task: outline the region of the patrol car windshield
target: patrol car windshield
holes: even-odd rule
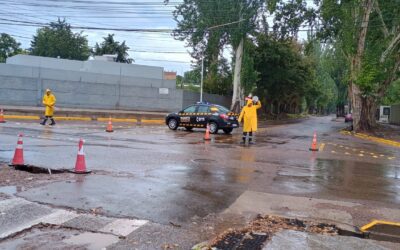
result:
[[[211,105],[211,110],[214,110],[215,108],[218,109],[218,112],[225,113],[231,112],[228,110],[228,109],[222,106],[216,105],[212,106]]]
[[[183,110],[183,112],[188,113],[194,113],[196,110],[196,106],[189,106],[191,107],[187,107],[187,108]]]

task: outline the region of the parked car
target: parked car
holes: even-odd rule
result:
[[[233,130],[235,128],[239,127],[238,119],[238,114],[233,113],[228,109],[222,106],[214,104],[206,103],[197,103],[186,108],[181,111],[174,113],[168,114],[165,119],[166,124],[171,130],[175,130],[179,127],[184,127],[188,130],[192,130],[194,128],[206,128],[208,123],[210,127],[210,133],[214,134],[218,133],[219,128],[223,130],[225,134],[230,134]]]
[[[345,115],[345,123],[350,122],[354,121],[353,120],[352,115],[353,114],[349,113]]]

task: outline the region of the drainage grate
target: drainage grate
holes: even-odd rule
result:
[[[215,248],[219,250],[229,250],[233,249],[238,250],[246,250],[248,249],[261,250],[265,241],[268,239],[268,235],[265,233],[252,233],[254,232],[247,233],[237,232],[234,232],[227,234],[225,238],[217,242],[213,245],[213,248]]]

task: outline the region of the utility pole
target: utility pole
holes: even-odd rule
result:
[[[201,71],[201,79],[200,94],[200,102],[203,102],[203,86],[204,82],[203,84],[204,80],[204,55],[202,55],[202,59],[200,60],[202,60]]]

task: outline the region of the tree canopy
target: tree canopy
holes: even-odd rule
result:
[[[59,20],[56,22],[51,22],[48,27],[38,29],[36,34],[31,42],[31,54],[37,56],[52,57],[56,58],[59,57],[63,59],[83,60],[87,60],[90,55],[90,47],[89,49],[87,38],[80,33],[73,33],[69,24],[64,20],[57,19]]]
[[[0,63],[4,63],[8,57],[14,56],[14,55],[22,53],[23,51],[20,47],[20,43],[17,42],[14,38],[9,35],[5,33],[1,33],[0,36]]]
[[[117,55],[116,62],[125,63],[131,64],[134,60],[130,58],[128,52],[130,48],[125,44],[125,41],[121,43],[117,41],[114,40],[114,34],[108,34],[108,36],[103,38],[105,40],[99,44],[97,42],[93,50],[93,55],[115,54]]]
[[[319,37],[325,41],[331,43],[336,48],[335,53],[344,56],[344,63],[347,69],[347,78],[349,94],[351,100],[353,115],[353,124],[355,130],[367,130],[372,129],[375,125],[375,114],[377,105],[381,103],[390,86],[400,78],[400,18],[400,5],[398,0],[347,0],[343,1],[335,0],[320,0],[316,2],[320,5],[320,19],[322,26],[320,30]]]

